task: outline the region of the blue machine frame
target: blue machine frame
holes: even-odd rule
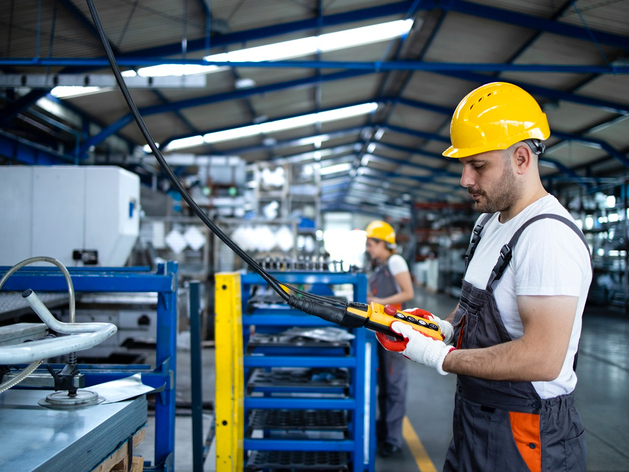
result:
[[[275,439],[244,439],[244,450],[305,451],[342,451],[350,453],[355,471],[374,471],[375,461],[376,370],[377,366],[376,339],[372,332],[365,329],[352,329],[352,333],[356,336],[353,341],[351,355],[327,356],[308,355],[294,356],[289,354],[264,356],[244,355],[244,371],[257,367],[324,367],[347,368],[351,371],[350,395],[346,398],[310,398],[244,397],[245,419],[250,409],[324,409],[349,410],[352,414],[350,425],[350,438],[345,440]],[[275,328],[299,326],[337,326],[317,317],[307,315],[297,310],[258,309],[249,315],[244,308],[250,297],[250,288],[255,285],[267,285],[258,274],[246,274],[241,277],[243,311],[242,320],[245,345],[250,326],[255,325],[258,332],[267,327]],[[350,273],[303,272],[279,272],[272,274],[281,282],[291,284],[320,284],[331,285],[352,284],[354,300],[365,302],[367,294],[367,280],[365,274]]]
[[[158,265],[156,272],[151,272],[148,267],[98,268],[68,268],[76,292],[158,292],[157,317],[156,367],[152,371],[150,365],[79,365],[79,370],[85,375],[86,387],[140,373],[145,384],[161,390],[156,394],[155,417],[155,442],[154,466],[143,470],[162,470],[166,472],[174,472],[175,420],[176,343],[177,329],[177,272],[178,266],[176,261]],[[65,279],[57,268],[31,267],[23,268],[11,276],[6,282],[3,288],[8,291],[22,291],[30,288],[37,292],[66,292],[67,288]],[[0,276],[7,272],[8,267],[0,267]]]

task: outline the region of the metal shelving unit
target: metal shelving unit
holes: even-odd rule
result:
[[[157,336],[155,369],[148,365],[120,365],[100,364],[78,365],[80,372],[84,374],[86,387],[140,373],[145,384],[162,390],[156,393],[155,410],[155,435],[155,455],[152,467],[145,466],[144,470],[174,471],[175,425],[175,399],[177,315],[177,262],[159,264],[156,272],[144,267],[132,267],[110,268],[94,267],[68,268],[76,292],[156,292],[158,296],[157,311]],[[7,291],[22,291],[30,288],[37,292],[67,292],[66,280],[57,268],[27,266],[18,271],[8,279],[3,288]],[[0,267],[0,277],[10,268]],[[63,366],[52,366],[57,369]]]
[[[270,296],[252,297],[253,287],[263,292],[267,284],[258,274],[216,274],[216,354],[217,358],[216,407],[217,471],[332,470],[339,471],[374,472],[377,356],[375,335],[364,329],[349,330],[355,337],[350,340],[315,340],[298,337],[291,342],[288,336],[280,334],[291,328],[339,328],[335,325],[273,301]],[[273,273],[280,282],[298,285],[324,284],[329,286],[352,285],[353,300],[366,301],[367,282],[365,274],[295,271]],[[251,303],[256,297],[260,303]]]
[[[285,306],[248,308],[242,319],[243,343],[246,349],[243,361],[247,393],[244,398],[244,415],[247,425],[243,443],[245,454],[245,471],[257,471],[288,467],[298,470],[374,470],[375,435],[376,361],[375,337],[365,329],[350,330],[356,338],[345,342],[316,342],[300,340],[296,342],[266,342],[284,330],[293,327],[331,327],[335,325]],[[346,274],[323,272],[289,272],[274,274],[282,282],[298,285],[309,284],[342,285],[351,283],[355,301],[366,301],[367,282],[364,274]],[[265,282],[256,274],[246,274],[241,278],[243,307],[248,305],[252,286],[265,286]]]

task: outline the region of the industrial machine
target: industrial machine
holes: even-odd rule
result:
[[[140,182],[138,176],[121,168],[112,166],[5,166],[0,173],[0,201],[4,202],[0,209],[0,240],[4,242],[0,247],[0,265],[11,266],[20,260],[41,255],[52,256],[67,266],[80,266],[87,265],[111,267],[124,266],[139,234],[140,192]]]

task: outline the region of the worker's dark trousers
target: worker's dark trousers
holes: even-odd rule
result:
[[[397,352],[389,352],[378,343],[379,366],[378,371],[378,396],[379,418],[376,425],[376,433],[378,442],[386,442],[401,448],[404,442],[402,434],[402,425],[406,410],[406,398],[408,379],[408,360]]]

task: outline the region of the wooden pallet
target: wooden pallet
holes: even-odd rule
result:
[[[123,443],[108,457],[96,468],[91,472],[143,472],[144,461],[142,457],[133,457],[133,450],[144,440],[146,427],[143,427],[133,435],[134,436]]]

